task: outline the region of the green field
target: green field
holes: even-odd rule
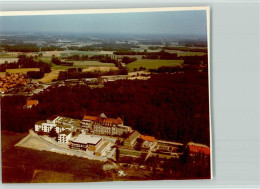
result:
[[[115,66],[114,63],[103,63],[96,61],[69,61],[67,62],[72,62],[75,64],[71,67],[77,68],[82,67],[80,68],[86,69],[84,68],[95,67],[113,67]],[[70,66],[57,65],[53,64],[52,64],[51,68],[53,69],[51,70],[65,70],[69,68],[70,68]],[[42,61],[47,63],[50,64],[51,62],[51,58],[43,57],[39,58],[38,59],[38,60],[42,60]]]
[[[139,69],[140,67],[144,67],[148,70],[149,69],[157,69],[162,66],[180,66],[183,62],[183,60],[164,60],[148,59],[141,59],[127,65],[128,70],[130,71],[134,71],[134,68]]]
[[[16,69],[6,69],[6,73],[20,73],[25,74],[30,71],[40,71],[40,69],[38,68],[18,68]]]
[[[60,53],[61,57],[65,57],[75,55],[88,55],[90,57],[96,55],[101,55],[110,54],[113,52],[111,51],[85,51],[69,50],[65,50],[67,51],[63,51]]]
[[[202,56],[206,54],[207,53],[201,52],[195,52],[187,51],[173,50],[165,50],[165,52],[173,53],[177,53],[178,58],[180,56]]]
[[[103,63],[96,61],[71,61],[74,62],[73,68],[74,67],[81,67],[85,68],[92,67],[113,67],[116,65],[113,63]]]

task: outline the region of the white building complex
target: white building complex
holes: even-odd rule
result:
[[[74,131],[74,135],[78,130],[83,131],[85,127],[82,127],[80,123],[82,121],[75,119],[59,116],[52,116],[46,120],[38,121],[35,125],[35,129],[34,127],[35,132],[37,132],[50,133],[53,129],[58,136],[57,135],[57,140],[59,143],[63,143],[68,145],[71,149],[87,151],[89,153],[99,156],[106,156],[109,151],[111,150],[111,146],[113,146],[113,142],[105,140],[102,138],[97,136],[93,136],[85,134],[80,134],[76,136],[72,136]]]

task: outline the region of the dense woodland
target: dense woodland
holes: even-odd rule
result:
[[[91,89],[86,86],[67,86],[61,87],[55,86],[42,93],[31,98],[39,100],[39,105],[30,109],[23,109],[22,107],[26,102],[26,98],[22,96],[3,97],[1,100],[2,110],[1,118],[2,122],[2,129],[17,132],[26,132],[33,127],[36,121],[45,119],[52,115],[61,115],[75,118],[82,119],[83,115],[98,115],[103,112],[109,117],[121,117],[124,121],[125,125],[131,126],[143,134],[152,135],[159,139],[163,139],[177,141],[184,143],[191,141],[197,142],[209,145],[209,105],[207,72],[185,72],[181,74],[155,74],[151,76],[151,80],[143,81],[138,80],[132,81],[125,80],[108,83],[102,88]]]

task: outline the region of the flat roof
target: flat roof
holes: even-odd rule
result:
[[[57,120],[55,121],[60,122],[64,124],[81,125],[80,124],[80,120],[66,117],[60,116],[59,116]]]
[[[105,148],[109,145],[110,142],[109,141],[105,141],[97,150],[97,152],[102,152],[104,149]]]
[[[101,139],[102,141],[102,138],[91,136],[92,135],[79,134],[72,142],[80,143],[85,144],[97,144]]]
[[[66,129],[59,134],[62,134],[68,135],[72,132],[70,131]]]
[[[184,144],[176,142],[170,141],[168,141],[158,140],[158,143],[167,144],[178,145],[182,145]]]

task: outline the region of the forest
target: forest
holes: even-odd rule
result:
[[[96,116],[103,112],[109,117],[120,117],[124,120],[124,124],[130,126],[143,134],[152,135],[159,139],[181,142],[185,144],[190,141],[201,143],[208,145],[210,144],[209,121],[209,114],[208,77],[207,72],[185,72],[181,74],[168,74],[164,73],[156,74],[152,74],[150,79],[145,81],[135,80],[124,80],[107,83],[103,88],[90,88],[86,86],[53,86],[41,93],[30,98],[39,100],[39,105],[30,109],[24,109],[22,108],[26,101],[26,97],[20,96],[15,96],[3,97],[1,102],[2,108],[1,121],[2,119],[2,130],[7,130],[17,132],[27,132],[29,128],[33,128],[36,121],[46,119],[52,115],[58,115],[81,119],[85,115],[91,115]]]
[[[19,55],[18,58],[18,62],[16,63],[12,63],[0,64],[0,72],[5,72],[7,68],[8,69],[12,69],[25,68],[40,68],[41,72],[46,73],[52,72],[51,71],[50,65],[42,61],[38,61],[34,60],[32,56],[30,57],[25,56],[27,55]]]

